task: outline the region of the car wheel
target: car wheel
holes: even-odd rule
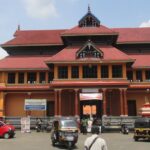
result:
[[[10,136],[9,133],[5,133],[4,136],[5,139],[9,139]]]
[[[138,138],[136,137],[133,138],[135,139],[133,140],[138,141]]]
[[[55,141],[52,141],[52,144],[55,148]]]

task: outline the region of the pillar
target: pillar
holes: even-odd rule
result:
[[[58,90],[58,115],[61,116],[62,114],[62,109],[61,100],[62,102],[61,96],[62,90]]]
[[[79,79],[82,79],[83,78],[83,74],[82,65],[80,63],[79,68]]]
[[[24,80],[25,80],[24,83],[27,84],[27,72],[25,72],[24,77],[25,75]]]
[[[136,79],[136,70],[133,70],[133,80],[135,83]]]
[[[45,72],[46,76],[45,77],[45,82],[48,83],[49,83],[48,78],[49,74],[48,73],[50,72]]]
[[[18,84],[18,74],[20,73],[16,72],[15,75],[15,84]]]
[[[71,65],[68,65],[68,79],[71,79]]]
[[[122,89],[118,89],[120,90],[120,115],[122,116],[124,114],[123,111],[123,90]]]
[[[75,90],[75,116],[79,116],[79,105],[78,92],[80,90],[76,89]]]
[[[103,115],[107,116],[105,115],[107,115],[106,108],[107,105],[106,100],[106,89],[103,89]]]
[[[145,81],[146,79],[145,70],[142,70],[142,81]]]
[[[112,77],[112,65],[110,63],[108,67],[109,69],[109,79],[113,78]]]
[[[128,111],[127,98],[127,89],[124,89],[123,91],[124,103],[124,115],[127,116],[128,116]]]
[[[40,83],[40,72],[37,72],[36,75],[36,83]]]
[[[58,79],[58,67],[55,63],[54,68],[54,79]]]
[[[55,116],[58,116],[58,91],[56,90],[54,91],[55,101],[55,111],[54,112]]]
[[[123,64],[123,68],[122,66],[123,70],[122,68],[123,74],[123,79],[126,79],[127,78],[126,74],[127,76],[126,65],[127,64]]]
[[[0,117],[3,117],[5,115],[4,112],[4,95],[5,97],[4,92],[0,92]]]
[[[99,80],[101,77],[101,67],[99,63],[98,65],[98,72],[97,70],[98,75],[97,76]]]

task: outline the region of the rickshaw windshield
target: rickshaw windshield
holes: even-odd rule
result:
[[[74,120],[62,120],[60,124],[61,127],[77,127],[77,122]]]
[[[150,128],[150,120],[146,119],[141,119],[143,120],[139,120],[135,121],[135,128]]]

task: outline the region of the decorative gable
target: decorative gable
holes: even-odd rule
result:
[[[90,58],[88,57],[93,58],[102,58],[103,56],[103,52],[96,48],[91,40],[88,40],[82,48],[78,51],[76,55],[77,55],[77,58]]]
[[[92,14],[89,5],[88,8],[88,12],[79,22],[79,27],[99,27],[100,25],[100,21]]]

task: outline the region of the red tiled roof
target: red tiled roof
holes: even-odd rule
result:
[[[83,86],[87,86],[85,87],[90,86],[97,86],[95,85],[100,86],[111,86],[124,85],[128,86],[129,84],[129,82],[128,81],[118,80],[112,80],[114,81],[110,80],[112,81],[108,80],[106,82],[106,80],[104,81],[100,80],[102,81],[95,80],[89,81],[85,80],[87,81],[81,81],[77,80],[79,81],[70,81],[72,82],[64,81],[52,81],[51,85],[49,86],[52,87],[60,87],[65,86],[70,87],[75,86],[73,87]]]
[[[17,70],[24,69],[28,70],[35,69],[39,69],[48,70],[48,66],[46,65],[44,61],[52,57],[50,56],[9,56],[1,60],[0,61],[0,70],[15,70],[19,69]]]
[[[118,39],[118,43],[148,43],[146,42],[150,43],[150,27],[145,28],[147,27],[143,28],[113,28],[113,29],[116,33],[117,31],[119,35]]]
[[[150,68],[150,54],[144,54],[146,55],[142,54],[139,54],[135,55],[131,55],[129,56],[133,59],[135,59],[135,61],[133,65],[131,66],[134,68]]]
[[[60,35],[65,36],[70,35],[68,36],[75,35],[104,35],[102,34],[106,35],[109,34],[107,35],[112,34],[119,34],[114,31],[102,25],[98,26],[100,27],[81,27],[77,26],[71,29],[67,30]]]
[[[31,45],[55,45],[60,44],[58,45],[62,44],[61,45],[63,44],[62,38],[61,40],[60,34],[66,30],[19,30],[14,34],[15,38],[3,44],[2,47],[12,46],[21,45],[19,46],[24,45],[26,46]]]
[[[114,47],[110,46],[97,46],[97,48],[103,52],[104,56],[104,57],[100,59],[98,58],[76,58],[76,55],[77,51],[82,47],[76,46],[74,47],[72,46],[65,48],[55,55],[53,55],[49,60],[48,58],[46,62],[70,62],[72,61],[81,62],[94,61],[92,62],[107,61],[132,61],[132,59],[126,54],[122,52]]]

